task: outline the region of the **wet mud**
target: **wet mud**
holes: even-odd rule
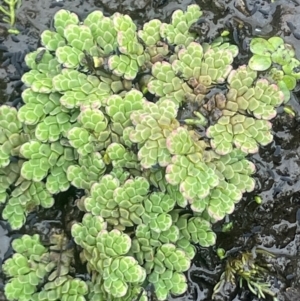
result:
[[[214,248],[198,248],[198,252],[191,268],[188,272],[189,290],[184,296],[168,299],[179,301],[212,301],[212,292],[224,269],[226,260],[220,260],[216,254],[216,248],[222,248],[234,257],[241,252],[260,248],[275,254],[267,281],[271,284],[271,290],[278,294],[278,301],[300,301],[300,107],[299,103],[300,91],[298,86],[292,96],[291,105],[296,113],[296,117],[289,116],[279,108],[277,117],[273,121],[274,141],[269,146],[261,148],[258,154],[250,157],[257,167],[255,192],[244,196],[227,222],[233,222],[233,228],[228,232],[222,232],[222,222],[214,226],[219,238]],[[73,11],[83,18],[94,9],[101,9],[107,16],[117,12],[130,15],[139,26],[149,20],[156,18],[167,22],[175,9],[185,9],[188,5],[196,2],[203,10],[203,15],[191,29],[199,34],[201,41],[209,42],[225,29],[230,30],[232,42],[239,46],[240,54],[236,64],[248,63],[249,55],[249,43],[252,37],[257,36],[269,37],[276,35],[280,36],[295,47],[298,58],[300,58],[300,0],[280,0],[272,2],[265,0],[200,0],[196,1],[186,0],[69,0],[62,1],[36,0],[23,0],[22,5],[17,12],[17,27],[20,35],[9,35],[5,24],[0,22],[0,105],[6,103],[17,106],[22,104],[20,95],[24,88],[20,78],[27,69],[23,56],[39,47],[39,37],[42,31],[52,26],[52,22],[55,12],[62,8]],[[31,234],[38,233],[46,240],[51,228],[61,228],[68,232],[73,221],[81,218],[81,214],[73,204],[76,198],[75,191],[61,194],[57,199],[54,207],[46,211],[42,210],[29,215],[26,225],[19,231],[11,231],[5,221],[0,221],[0,301],[5,300],[3,289],[5,280],[1,267],[1,262],[11,255],[10,241],[25,233]],[[231,284],[216,297],[216,301],[259,301],[245,285],[241,288]],[[255,202],[254,196],[260,196],[263,201],[260,205]],[[273,300],[268,296],[265,300]]]

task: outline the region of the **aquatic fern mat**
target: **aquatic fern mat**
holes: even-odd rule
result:
[[[51,246],[44,246],[39,235],[25,235],[13,241],[14,255],[4,263],[3,270],[9,280],[4,289],[8,300],[94,301],[109,300],[119,301],[148,300],[145,287],[151,283],[158,300],[164,300],[170,295],[181,295],[187,291],[187,280],[184,273],[189,269],[196,252],[195,246],[209,247],[215,245],[216,237],[212,225],[232,213],[245,192],[251,192],[256,184],[252,176],[256,166],[246,158],[273,140],[271,119],[276,116],[276,108],[289,100],[291,91],[300,77],[299,63],[291,46],[275,36],[269,40],[254,38],[249,46],[253,54],[248,64],[233,69],[234,58],[238,55],[238,47],[229,43],[227,37],[220,37],[210,44],[198,44],[197,35],[188,30],[202,14],[198,5],[190,5],[185,12],[178,10],[173,13],[170,25],[153,19],[139,30],[128,15],[116,14],[106,18],[101,11],[94,11],[81,22],[76,14],[63,10],[58,11],[54,18],[55,31],[47,30],[41,34],[42,47],[26,55],[25,62],[31,70],[21,77],[27,88],[22,95],[23,105],[17,109],[6,105],[0,106],[0,203],[4,205],[3,218],[8,221],[12,229],[20,229],[25,223],[27,215],[39,207],[52,208],[55,195],[68,190],[72,186],[85,192],[76,205],[85,213],[81,221],[72,225],[71,234],[81,253],[81,258],[90,277],[86,281],[75,277],[73,251],[66,236],[55,234],[51,236]],[[257,285],[249,280],[250,289],[260,297],[268,292],[268,285]]]

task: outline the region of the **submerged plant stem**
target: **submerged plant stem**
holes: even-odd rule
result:
[[[14,26],[16,20],[16,16],[15,11],[21,4],[21,1],[19,0],[4,0],[4,4],[5,2],[8,6],[8,9],[6,9],[2,6],[0,6],[0,12],[1,12],[9,18],[7,18],[5,17],[2,19],[12,27]],[[15,29],[12,28],[7,31],[10,33],[15,33],[15,34],[19,33],[19,31]]]

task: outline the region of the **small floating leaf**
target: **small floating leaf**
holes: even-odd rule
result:
[[[284,44],[284,42],[282,38],[278,37],[273,37],[269,39],[268,40],[269,44],[270,44],[274,47],[275,51],[279,46]]]
[[[283,65],[287,64],[290,60],[290,57],[286,58],[286,56],[282,53],[278,51],[274,53],[273,53],[271,57],[272,57],[272,61],[277,64]]]
[[[287,86],[285,82],[282,80],[281,80],[277,83],[280,89],[283,92],[284,96],[284,103],[287,103],[290,99],[290,91]]]
[[[290,91],[294,89],[296,86],[296,81],[295,77],[294,77],[290,75],[284,75],[283,78],[284,79],[282,79],[286,86]]]
[[[254,54],[249,61],[249,66],[252,70],[259,71],[264,71],[271,67],[272,62],[271,58],[262,55]]]
[[[267,40],[266,40],[262,38],[253,38],[251,41],[250,45],[250,49],[253,54],[255,54],[263,56],[270,56],[273,51],[274,53],[275,49]]]

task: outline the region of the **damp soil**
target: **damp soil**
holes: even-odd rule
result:
[[[249,158],[258,167],[255,175],[256,187],[254,192],[244,196],[227,222],[233,222],[233,228],[228,232],[222,232],[222,223],[214,225],[218,236],[216,247],[209,248],[199,248],[191,268],[188,272],[189,290],[184,296],[168,299],[179,301],[212,301],[212,290],[224,270],[224,263],[216,255],[216,248],[223,248],[233,257],[244,251],[249,251],[255,247],[264,249],[276,255],[272,263],[272,269],[267,280],[280,301],[300,301],[300,295],[300,107],[299,102],[300,90],[297,86],[290,102],[296,113],[296,117],[289,116],[279,109],[278,115],[273,122],[274,139],[273,143],[260,149],[259,153]],[[83,18],[93,10],[100,9],[108,16],[117,11],[129,15],[140,26],[146,21],[156,18],[168,22],[172,13],[176,9],[185,9],[188,5],[196,2],[204,11],[203,15],[192,29],[200,35],[200,41],[209,42],[224,29],[230,30],[232,43],[239,45],[240,51],[237,64],[247,63],[249,56],[249,43],[252,37],[257,36],[269,37],[276,35],[280,36],[295,47],[299,59],[300,57],[300,0],[280,0],[272,2],[265,0],[176,0],[64,0],[58,2],[46,0],[22,0],[22,4],[17,13],[17,27],[20,31],[20,35],[9,35],[4,23],[0,23],[0,104],[20,105],[20,95],[24,88],[20,78],[27,69],[24,60],[25,54],[39,47],[39,37],[42,31],[52,26],[53,16],[60,8],[71,10]],[[29,215],[26,225],[19,231],[11,231],[7,223],[0,220],[0,300],[6,300],[2,292],[6,280],[2,274],[1,263],[12,254],[10,243],[15,238],[25,233],[30,234],[39,233],[45,240],[53,228],[63,229],[68,232],[73,221],[81,219],[81,214],[75,206],[76,190],[58,196],[54,207],[46,211],[42,210]],[[247,288],[230,285],[216,297],[217,301],[259,301]],[[258,205],[253,199],[257,195],[262,198],[262,204]],[[78,273],[84,271],[78,262]]]

